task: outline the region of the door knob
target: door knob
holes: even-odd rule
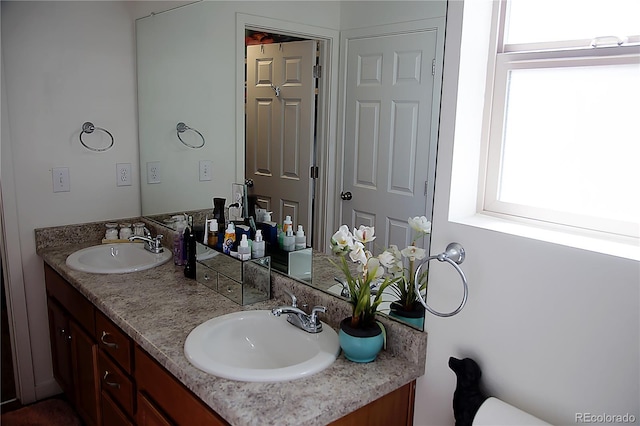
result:
[[[352,193],[348,191],[344,192],[340,192],[342,193],[340,195],[342,200],[346,200],[347,201],[352,199]]]

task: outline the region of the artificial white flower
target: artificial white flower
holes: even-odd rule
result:
[[[419,216],[421,217],[416,216],[416,217],[408,219],[408,223],[411,227],[415,231],[420,233],[427,234],[431,232],[431,222],[424,216]]]
[[[409,246],[403,250],[402,249],[401,254],[411,260],[420,260],[426,257],[426,250],[415,246]]]
[[[354,242],[353,240],[353,236],[349,230],[348,226],[342,225],[334,234],[331,239],[332,246],[332,250],[335,252],[343,251],[352,246]]]
[[[365,265],[367,262],[367,256],[364,246],[361,242],[357,241],[351,246],[351,250],[349,254],[352,261]]]
[[[386,268],[389,268],[393,266],[397,261],[394,255],[388,250],[386,250],[378,256],[378,259],[382,265]]]
[[[354,229],[353,234],[355,239],[363,244],[371,242],[375,240],[375,231],[374,227],[367,227],[361,224],[358,229]]]

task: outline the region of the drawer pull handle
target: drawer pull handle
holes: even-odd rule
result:
[[[109,342],[105,339],[107,336],[111,336],[110,334],[103,330],[101,338],[101,342],[106,346],[110,348],[118,349],[118,344],[116,343]]]
[[[105,371],[103,378],[105,384],[111,387],[118,389],[120,389],[120,384],[115,382],[112,382],[108,381],[108,377],[111,373],[109,371]]]

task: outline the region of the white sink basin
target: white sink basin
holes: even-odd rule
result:
[[[320,333],[308,333],[287,322],[286,315],[276,317],[266,310],[236,312],[208,320],[195,328],[187,337],[184,348],[187,359],[196,367],[208,373],[224,378],[241,381],[260,382],[270,382],[285,381],[309,376],[326,368],[334,362],[340,350],[338,336],[332,328],[324,323]]]
[[[172,258],[172,252],[165,247],[164,251],[159,254],[152,253],[144,249],[144,244],[140,243],[117,243],[98,245],[78,250],[67,257],[66,264],[71,268],[79,271],[102,274],[108,274],[127,273],[146,270],[165,263]]]

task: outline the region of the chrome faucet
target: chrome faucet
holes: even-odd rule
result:
[[[144,247],[146,250],[156,254],[162,253],[164,250],[161,241],[164,235],[159,234],[154,238],[150,237],[150,233],[145,227],[145,234],[149,235],[141,236],[135,235],[128,238],[130,241],[141,240],[145,242]]]
[[[326,313],[326,307],[322,306],[317,306],[313,307],[310,314],[308,314],[299,308],[297,306],[297,298],[291,293],[286,290],[285,291],[292,299],[292,305],[288,306],[281,306],[272,309],[272,314],[278,317],[282,314],[288,314],[287,321],[297,327],[309,333],[318,333],[322,331],[322,325],[318,317],[318,312]]]
[[[348,298],[350,298],[350,290],[347,282],[344,280],[334,276],[334,280],[342,285],[342,289],[340,295],[340,296]]]

